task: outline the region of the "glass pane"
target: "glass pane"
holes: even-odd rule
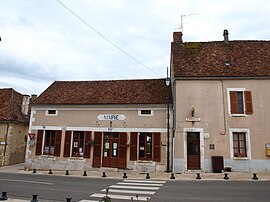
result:
[[[243,92],[237,92],[237,97],[238,109],[238,113],[242,113],[240,114],[244,113],[243,104]]]
[[[118,138],[118,133],[113,133],[113,138]]]

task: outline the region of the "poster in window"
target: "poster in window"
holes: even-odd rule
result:
[[[106,150],[104,153],[104,157],[107,157],[107,153],[108,154]]]
[[[144,150],[144,147],[140,147],[140,150]]]
[[[74,142],[74,148],[77,148],[78,146],[78,142]]]
[[[109,149],[109,142],[105,142],[105,149]]]
[[[113,156],[116,157],[117,155],[117,150],[113,150]]]
[[[113,149],[117,149],[117,143],[115,141],[113,144]]]

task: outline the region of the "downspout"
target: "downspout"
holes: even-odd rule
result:
[[[223,108],[223,116],[224,128],[224,132],[222,132],[224,133],[220,132],[220,135],[225,135],[226,133],[227,128],[226,123],[225,107],[224,94],[224,87],[223,80],[221,80],[222,90],[222,94]]]
[[[8,142],[7,142],[9,130],[10,125],[8,122],[7,125],[5,137],[5,141],[4,150],[2,162],[2,168],[5,164],[6,154],[7,146]]]

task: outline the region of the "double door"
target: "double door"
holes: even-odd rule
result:
[[[112,133],[107,132],[109,133],[103,133],[103,155],[102,166],[105,167],[109,167],[116,168],[118,167],[119,151],[119,133]]]

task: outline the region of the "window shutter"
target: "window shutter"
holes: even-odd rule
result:
[[[161,134],[159,133],[155,133],[153,134],[154,136],[154,143],[153,156],[153,160],[157,162],[160,162],[161,158]],[[167,145],[169,144],[168,142]]]
[[[130,135],[130,160],[132,161],[136,161],[137,159],[137,148],[138,142],[137,137],[138,139],[138,133],[136,132],[131,132]]]
[[[43,130],[38,130],[36,144],[36,148],[35,155],[41,155],[42,153],[42,149],[43,135]]]
[[[95,132],[94,135],[94,139],[95,145],[94,143],[93,158],[93,162],[92,167],[97,168],[101,167],[101,150],[102,136],[102,132]]]
[[[253,114],[253,110],[252,99],[251,91],[246,91],[244,92],[245,98],[245,104],[246,114],[250,114],[249,115]]]
[[[89,143],[91,140],[91,133],[90,131],[86,131],[85,133],[85,137],[84,152],[84,158],[90,158],[90,154],[91,144]]]
[[[237,98],[237,91],[230,91],[230,113],[233,114],[238,114]]]
[[[61,146],[61,139],[62,131],[55,131],[55,149],[54,156],[60,156]]]
[[[70,152],[71,138],[71,131],[66,131],[65,134],[65,138],[64,153],[64,157],[70,157]]]
[[[120,138],[119,145],[119,155],[118,164],[118,168],[123,169],[127,168],[126,167],[126,163],[127,147],[127,133],[119,133]]]

